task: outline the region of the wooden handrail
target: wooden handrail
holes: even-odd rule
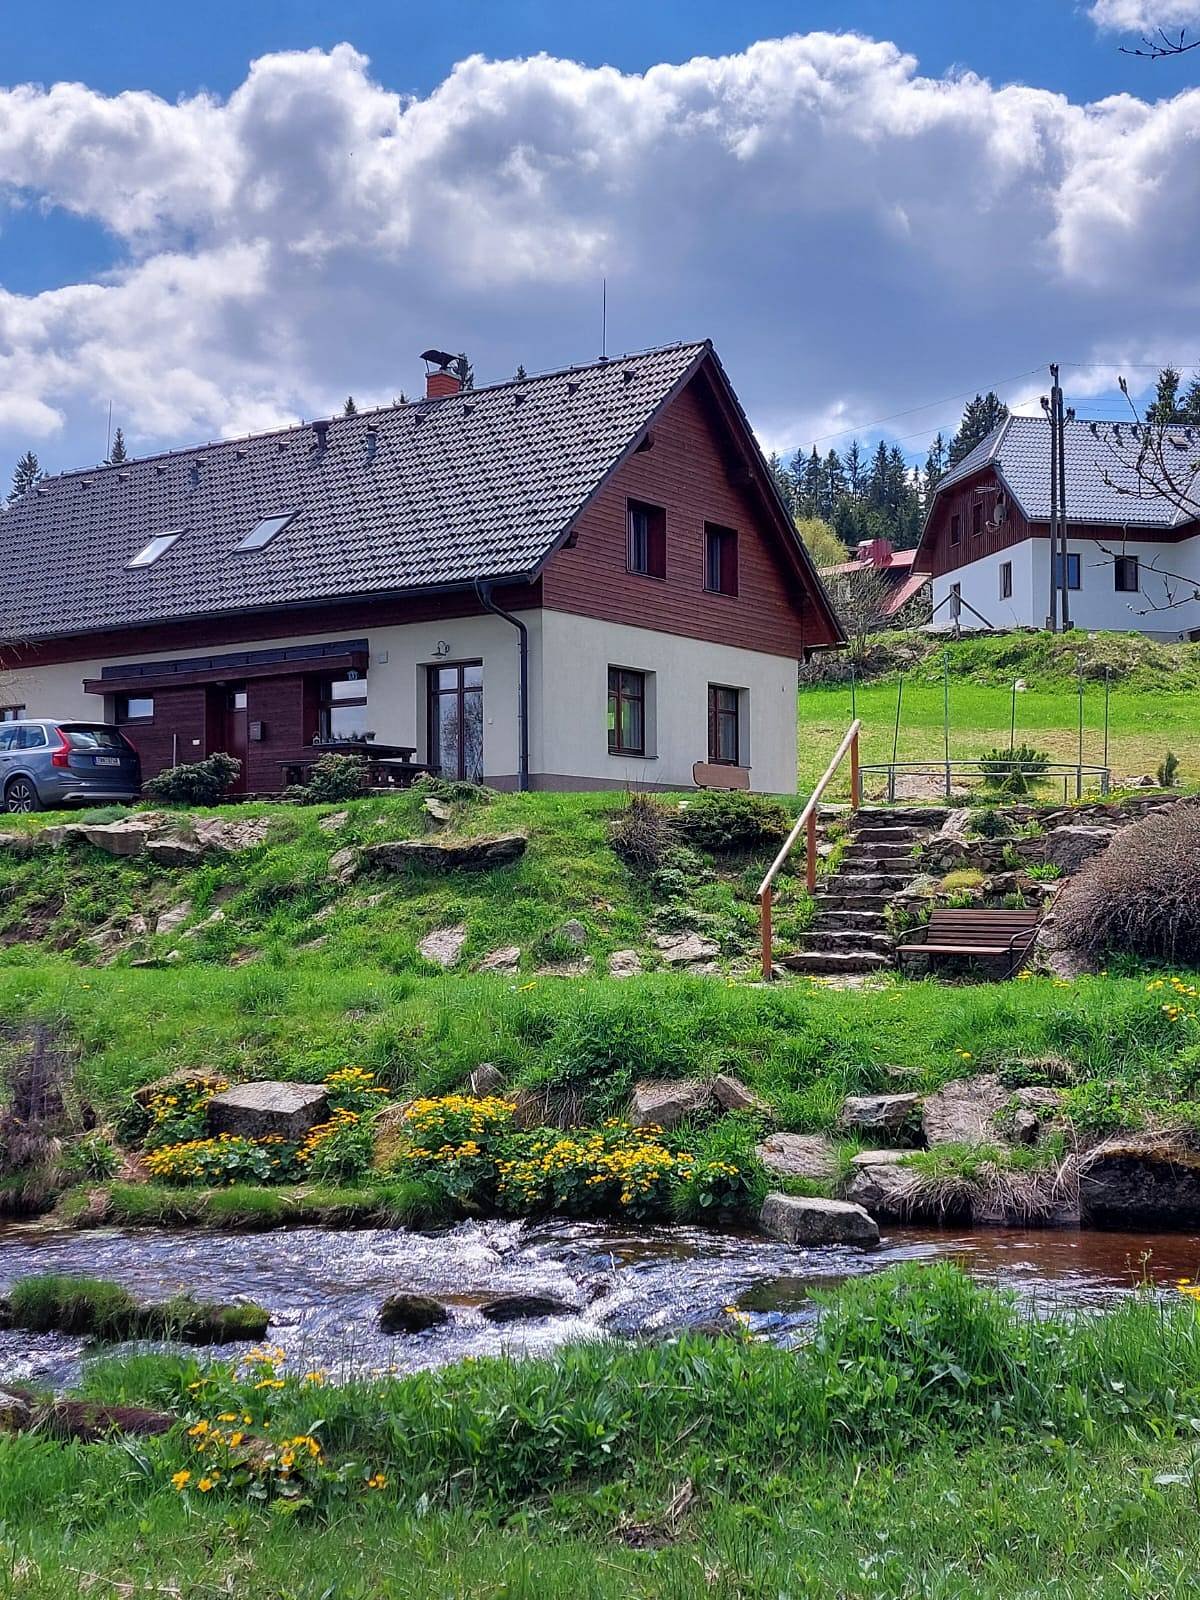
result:
[[[855,719],[849,727],[836,752],[759,886],[762,976],[765,982],[773,977],[772,924],[773,884],[786,863],[802,831],[806,834],[806,880],[809,893],[816,892],[816,842],[817,810],[822,796],[848,752],[851,764],[851,811],[857,811],[861,798],[859,747],[860,719]]]

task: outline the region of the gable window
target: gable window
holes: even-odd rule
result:
[[[951,516],[950,523],[950,542],[951,546],[956,546],[960,544],[961,540],[961,515],[956,513]]]
[[[154,698],[149,696],[117,696],[114,703],[114,717],[117,724],[140,723],[147,723],[154,720]]]
[[[608,748],[610,754],[642,756],[646,755],[646,674],[640,671],[610,666],[608,670]]]
[[[26,717],[26,708],[23,704],[0,707],[0,723],[7,723],[21,720]]]
[[[128,569],[146,568],[154,564],[179,538],[183,530],[179,529],[165,532],[154,537],[126,564]]]
[[[705,590],[735,597],[738,592],[738,537],[735,530],[712,524],[705,524]]]
[[[320,686],[318,724],[321,741],[361,740],[366,732],[367,683],[365,677],[323,679]]]
[[[236,552],[257,551],[267,546],[298,514],[294,510],[283,513],[264,517],[247,533],[235,548]]]
[[[1000,596],[1001,600],[1013,598],[1013,573],[1011,560],[1001,563],[999,571],[1000,581]]]
[[[1080,557],[1079,553],[1068,553],[1067,560],[1067,590],[1079,590],[1081,586],[1081,578]],[[1054,578],[1055,588],[1062,588],[1062,557],[1060,552],[1056,552],[1054,556]]]
[[[983,502],[977,499],[972,506],[972,535],[977,536],[981,535],[983,530]]]
[[[663,508],[636,501],[629,500],[627,514],[627,568],[632,573],[659,578],[666,578],[666,514]]]
[[[719,685],[709,685],[708,694],[708,760],[712,764],[739,765],[741,744],[740,731],[740,692],[735,688]]]
[[[1135,555],[1122,555],[1115,558],[1114,565],[1114,587],[1117,592],[1130,593],[1138,593],[1140,588],[1139,558]]]

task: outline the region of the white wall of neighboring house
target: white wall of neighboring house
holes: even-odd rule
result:
[[[530,633],[530,770],[537,787],[692,786],[692,764],[708,757],[708,685],[718,684],[740,690],[741,762],[750,767],[753,789],[793,794],[796,784],[796,660],[553,611],[522,612]],[[112,717],[112,704],[83,690],[84,679],[98,679],[104,666],[330,642],[364,636],[368,639],[367,723],[381,742],[415,745],[420,760],[427,756],[427,672],[441,661],[484,661],[484,778],[510,786],[518,770],[518,642],[516,630],[498,616],[477,616],[425,623],[296,635],[201,649],[189,645],[184,628],[171,652],[136,652],[42,667],[3,669],[4,704],[22,705],[28,716],[94,720]],[[610,664],[649,673],[648,756],[620,757],[608,754],[607,687]],[[198,759],[203,750],[182,749],[179,760]]]
[[[1200,601],[1189,598],[1172,605],[1171,598],[1191,594],[1191,587],[1200,587],[1200,537],[1176,543],[1138,541],[1123,545],[1118,531],[1110,541],[1068,539],[1068,552],[1080,555],[1080,587],[1068,593],[1072,625],[1091,631],[1137,631],[1169,640],[1200,627]],[[948,599],[954,583],[960,584],[962,598],[985,616],[992,627],[1045,626],[1049,606],[1050,552],[1047,538],[1032,538],[933,578],[935,612],[932,627],[940,629],[953,626],[952,606]],[[1116,590],[1113,553],[1137,555],[1139,563],[1139,593]],[[1011,599],[1001,599],[1001,566],[1012,562],[1013,592]],[[963,605],[960,624],[964,632],[985,626]],[[1166,574],[1194,574],[1191,584]]]

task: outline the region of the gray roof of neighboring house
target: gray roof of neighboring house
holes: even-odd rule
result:
[[[0,639],[32,639],[341,597],[467,586],[477,580],[530,579],[607,475],[633,447],[646,424],[712,352],[704,342],[670,346],[624,358],[329,421],[323,448],[311,424],[50,478],[0,513]],[[299,515],[263,549],[238,555],[234,548],[261,518],[290,510]],[[184,533],[152,566],[130,570],[126,564],[157,534],[180,529]]]
[[[1195,519],[1140,481],[1134,468],[1141,438],[1132,424],[1081,420],[1066,423],[1064,442],[1067,512],[1069,520],[1120,525],[1173,527]],[[1047,418],[1011,416],[996,428],[938,482],[938,493],[985,467],[995,467],[1029,521],[1050,520],[1050,430]],[[1179,483],[1191,484],[1190,495],[1200,497],[1200,426],[1177,425],[1165,429],[1165,451],[1177,466]]]

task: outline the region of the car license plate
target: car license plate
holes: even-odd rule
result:
[[[96,766],[115,767],[120,767],[120,758],[107,756],[96,756],[95,761]]]

